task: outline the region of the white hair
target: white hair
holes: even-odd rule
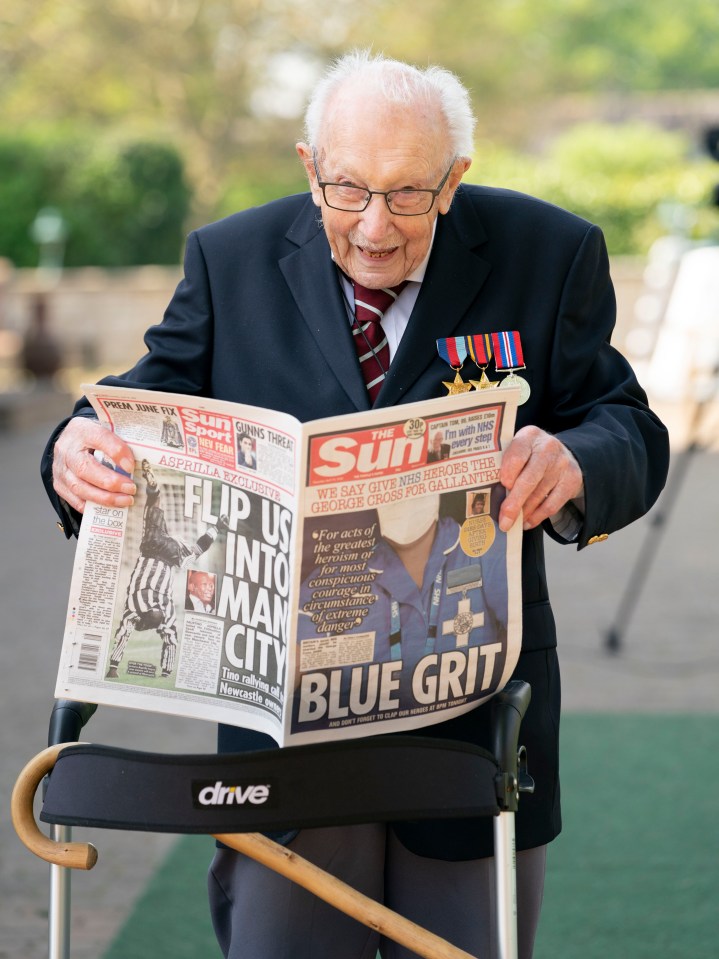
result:
[[[344,84],[361,83],[364,91],[370,88],[393,104],[426,104],[439,109],[447,126],[449,147],[453,156],[471,157],[473,150],[473,136],[476,119],[473,112],[468,91],[455,74],[441,67],[432,66],[422,69],[363,49],[346,54],[334,61],[314,88],[305,113],[305,139],[310,146],[317,147],[329,102]]]

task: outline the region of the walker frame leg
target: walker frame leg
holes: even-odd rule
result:
[[[49,959],[70,959],[71,909],[71,880],[72,870],[67,867],[50,863],[50,872],[48,941],[49,949]],[[50,840],[64,844],[70,842],[72,830],[69,826],[50,825]]]
[[[517,926],[516,861],[515,816],[513,811],[502,811],[494,819],[494,845],[498,950],[499,959],[518,959]]]

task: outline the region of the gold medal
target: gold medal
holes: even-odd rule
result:
[[[465,383],[459,375],[461,369],[467,356],[467,345],[465,337],[449,337],[436,340],[438,354],[451,368],[455,373],[455,378],[453,382],[442,381],[450,395],[466,393],[472,389],[471,383]]]
[[[461,526],[459,540],[461,548],[466,555],[476,557],[484,555],[493,545],[496,535],[495,524],[489,515],[469,517]]]
[[[468,380],[476,390],[482,390],[495,388],[499,385],[499,381],[491,381],[486,374],[485,370],[482,368],[480,380]]]
[[[459,370],[457,370],[454,381],[452,382],[442,381],[448,391],[448,395],[453,395],[466,393],[472,389],[472,384],[468,382],[466,383],[460,378]]]
[[[486,373],[486,369],[492,355],[491,334],[474,334],[466,338],[468,352],[472,359],[479,368],[481,372],[481,376],[479,380],[471,380],[469,381],[476,390],[483,390],[493,388],[498,385],[498,381],[490,381]]]

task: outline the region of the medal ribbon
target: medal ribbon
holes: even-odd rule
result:
[[[492,355],[492,350],[490,336],[489,334],[477,334],[466,337],[467,345],[470,356],[477,366],[482,367],[487,366]]]
[[[449,337],[436,340],[437,349],[440,357],[449,364],[451,368],[457,370],[461,368],[467,357],[467,337]]]
[[[495,366],[497,371],[519,369],[525,367],[519,331],[515,331],[492,333],[491,338],[494,350]]]

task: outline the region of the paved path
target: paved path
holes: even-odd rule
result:
[[[560,631],[565,710],[608,710],[678,712],[719,711],[719,562],[716,555],[719,542],[719,453],[693,456],[685,481],[663,526],[644,588],[627,627],[621,654],[608,655],[603,636],[612,624],[622,590],[635,565],[650,527],[647,519],[580,553],[547,541],[550,584]],[[47,954],[47,866],[23,850],[9,823],[9,795],[16,775],[27,760],[44,747],[65,613],[73,548],[57,530],[39,480],[38,465],[48,428],[35,427],[20,433],[0,433],[0,459],[3,541],[0,553],[0,597],[3,609],[0,654],[2,747],[0,763],[0,959],[43,959]],[[150,873],[166,852],[173,837],[95,831],[94,839],[100,850],[100,863],[90,874],[75,874],[73,881],[73,959],[98,959]],[[123,710],[101,709],[92,721],[87,737],[99,742],[167,751],[211,751],[215,735],[211,724],[156,717]],[[86,838],[88,831],[76,829],[75,838]]]

